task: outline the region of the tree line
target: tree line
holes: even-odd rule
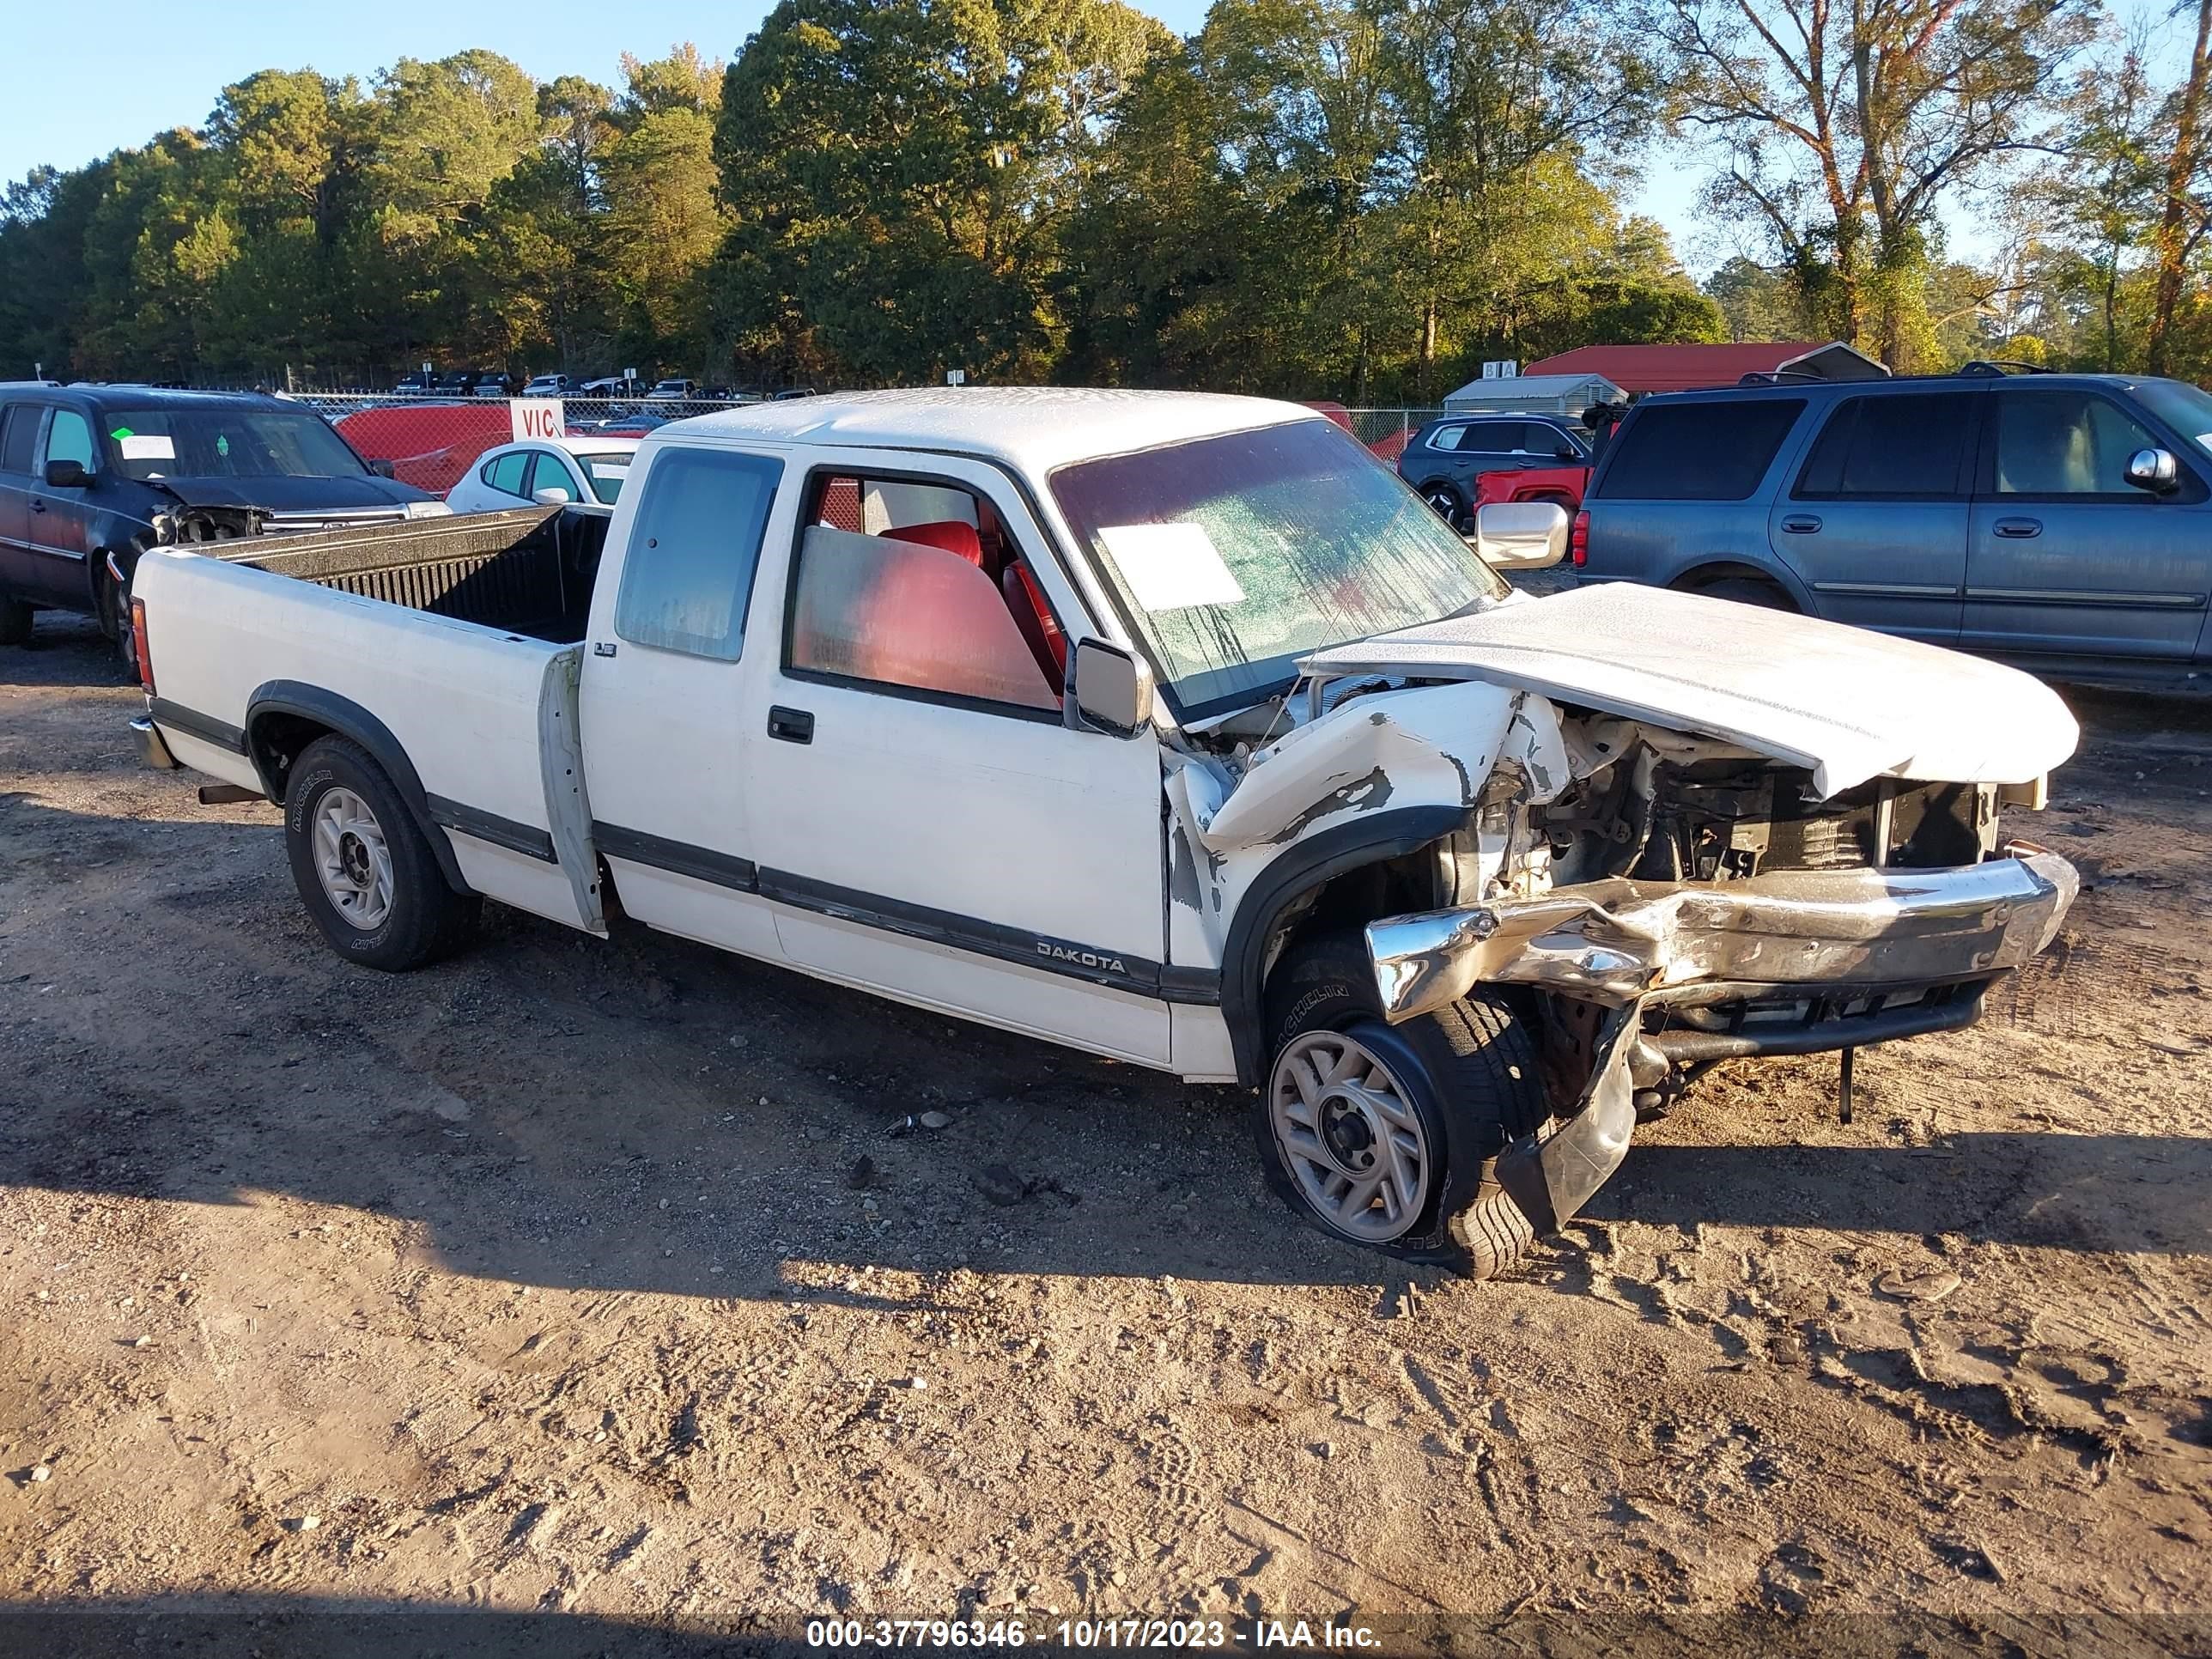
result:
[[[1991,355],[2089,368],[2212,371],[2212,309],[2205,306],[2205,88],[2212,0],[2181,0],[2193,52],[2161,49],[2157,16],[2119,17],[2087,0],[1221,0],[1187,39],[1117,0],[783,0],[725,65],[690,47],[623,64],[619,88],[568,75],[542,84],[490,50],[397,63],[368,82],[270,69],[222,89],[207,121],[70,171],[40,167],[0,192],[0,374],[378,385],[416,365],[660,373],[777,385],[1055,379],[1428,404],[1497,356],[1524,360],[1593,342],[1842,337],[1906,370]],[[1704,207],[1727,257],[1702,285],[1686,276],[1662,228],[1624,205],[1659,140],[1711,173]],[[1978,258],[1954,256],[1945,227],[1978,221]]]

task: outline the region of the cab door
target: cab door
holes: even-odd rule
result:
[[[775,902],[777,934],[796,965],[904,1000],[1125,1058],[1159,1063],[1169,1058],[1169,1012],[1159,993],[1164,927],[1163,792],[1158,742],[1069,730],[1062,721],[1060,641],[1084,632],[1074,597],[1018,493],[988,464],[931,455],[923,471],[880,451],[820,452],[790,492],[803,503],[797,522],[773,545],[783,631],[743,738],[761,893]]]
[[[622,910],[653,927],[771,960],[781,955],[773,915],[759,896],[750,811],[762,782],[749,775],[744,730],[757,661],[776,650],[775,617],[751,603],[761,550],[776,516],[784,461],[775,453],[693,442],[647,447],[642,484],[628,489],[610,526],[609,546],[623,549],[621,564],[596,584],[581,678],[582,749],[595,845],[607,861]]]

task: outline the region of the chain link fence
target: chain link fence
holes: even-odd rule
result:
[[[499,397],[442,398],[433,396],[336,392],[280,394],[322,415],[368,460],[389,466],[398,479],[441,496],[452,489],[486,451],[510,441],[515,430],[508,398]],[[672,420],[749,405],[747,402],[698,398],[591,398],[563,397],[561,417],[569,437],[640,436]],[[1443,410],[1411,407],[1356,409],[1327,403],[1311,404],[1340,425],[1386,463],[1395,465],[1413,433]]]

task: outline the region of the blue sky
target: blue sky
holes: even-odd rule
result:
[[[0,106],[0,180],[13,180],[42,162],[72,167],[174,126],[203,123],[221,88],[258,69],[311,67],[324,74],[369,76],[402,55],[430,59],[474,46],[499,50],[540,80],[575,72],[612,84],[623,51],[650,58],[688,40],[711,56],[730,58],[769,8],[763,0],[715,4],[702,0],[542,0],[526,7],[476,0],[378,0],[368,6],[337,6],[323,0],[228,0],[198,8],[140,0],[110,0],[90,13],[56,4],[16,8],[7,26],[10,61]],[[1698,236],[1692,208],[1700,173],[1694,167],[1652,167],[1639,208],[1666,223],[1686,258]],[[1180,33],[1196,29],[1207,0],[1133,0]]]

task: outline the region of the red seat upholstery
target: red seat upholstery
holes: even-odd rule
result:
[[[1054,690],[1065,689],[1067,645],[1042,590],[1025,562],[1016,561],[1009,563],[1000,583],[1006,599],[1017,625]]]
[[[1060,700],[1058,688],[1048,684],[989,578],[957,562],[924,560],[917,555],[872,562],[854,571],[861,584],[828,648],[832,654],[822,665],[865,679],[930,689],[1034,708],[1055,708]],[[809,639],[810,634],[794,627],[794,639]]]
[[[882,532],[883,536],[931,546],[953,554],[981,569],[984,566],[983,553],[976,527],[963,520],[942,520],[896,527]]]

